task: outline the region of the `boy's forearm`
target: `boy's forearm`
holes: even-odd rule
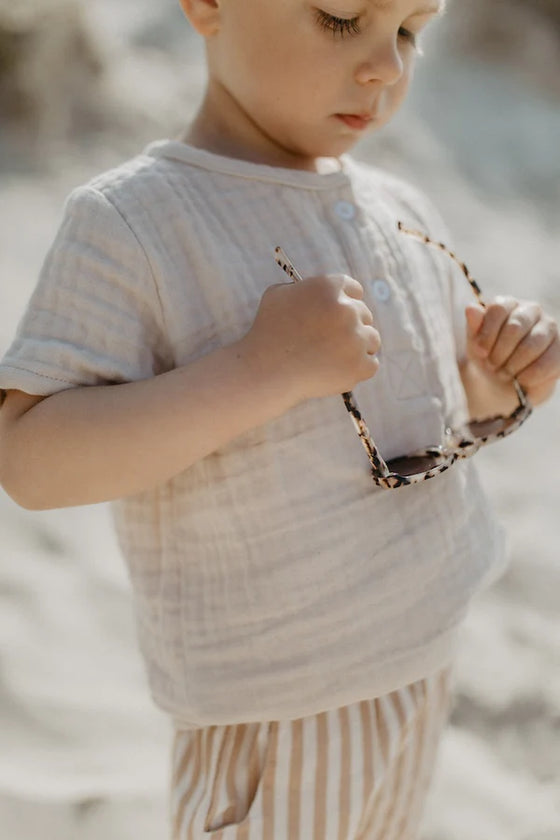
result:
[[[242,341],[211,353],[188,365],[146,380],[116,385],[83,387],[62,391],[37,403],[14,424],[8,440],[3,442],[2,483],[7,492],[20,504],[29,509],[47,509],[108,501],[150,489],[180,472],[242,433],[282,414],[293,405],[284,383],[271,372],[258,367]]]

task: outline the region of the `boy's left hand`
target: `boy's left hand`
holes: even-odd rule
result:
[[[503,383],[516,376],[532,404],[536,405],[550,396],[560,375],[560,342],[558,325],[554,319],[544,312],[539,304],[535,302],[515,299],[511,297],[499,296],[488,302],[486,309],[477,305],[468,306],[465,311],[467,323],[467,357],[486,373],[497,377]]]

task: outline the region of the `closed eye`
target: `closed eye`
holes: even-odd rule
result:
[[[338,36],[343,37],[346,35],[356,35],[360,33],[359,16],[352,18],[341,18],[330,14],[317,8],[316,12],[317,22],[321,28],[332,32],[334,37]],[[406,41],[413,47],[417,47],[417,35],[404,27],[400,27],[398,31],[399,37]]]
[[[359,17],[349,18],[340,18],[332,15],[322,10],[317,9],[317,21],[320,27],[333,33],[333,36],[338,36],[343,37],[348,34],[353,35],[359,34],[360,30],[359,21]]]

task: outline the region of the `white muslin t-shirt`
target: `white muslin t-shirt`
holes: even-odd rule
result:
[[[429,482],[388,492],[373,485],[368,460],[340,395],[303,402],[276,419],[246,432],[157,487],[112,503],[117,534],[130,573],[139,637],[153,698],[182,727],[297,718],[387,693],[436,671],[452,658],[457,630],[473,596],[498,576],[506,564],[502,531],[495,522],[472,462],[461,462]],[[465,420],[466,404],[456,361],[465,351],[463,306],[471,299],[467,282],[444,254],[397,231],[398,219],[443,241],[449,235],[427,198],[401,179],[343,155],[340,171],[324,173],[297,171],[226,158],[172,140],[152,142],[143,153],[73,191],[66,203],[64,217],[14,339],[0,366],[0,387],[47,395],[72,387],[126,382],[152,377],[240,339],[250,329],[266,287],[288,280],[273,259],[275,245],[282,246],[303,276],[343,272],[360,280],[382,338],[379,373],[356,387],[353,393],[385,460],[442,441],[443,428]]]

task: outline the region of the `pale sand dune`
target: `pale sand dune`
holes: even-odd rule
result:
[[[126,573],[111,530],[107,505],[34,514],[22,510],[0,493],[2,576],[0,586],[0,648],[2,659],[0,782],[0,828],[3,836],[19,840],[165,839],[166,791],[170,739],[168,723],[151,704],[137,648]],[[560,425],[560,396],[556,396],[518,435],[477,456],[489,490],[510,538],[511,565],[505,576],[474,604],[465,627],[455,674],[456,697],[426,818],[425,840],[560,840],[560,590],[558,429]],[[560,172],[557,152],[560,129],[559,104],[534,101],[499,72],[482,85],[483,69],[446,61],[445,74],[435,59],[426,61],[409,104],[393,127],[356,152],[409,175],[432,196],[450,224],[457,248],[488,291],[540,297],[559,315],[558,268],[560,264]],[[176,25],[172,2],[157,16],[151,2],[123,3],[107,44],[113,61],[106,90],[131,126],[130,137],[105,133],[80,156],[75,146],[52,157],[49,171],[10,173],[10,159],[3,159],[0,174],[0,249],[2,269],[0,292],[0,353],[7,346],[60,217],[63,199],[73,186],[142,147],[149,139],[174,133],[194,104],[202,81],[198,47],[176,35],[166,56],[153,51]],[[115,4],[100,0],[89,9],[98,27],[106,26]],[[143,51],[127,49],[131,40],[144,45]],[[147,70],[156,70],[156,81],[147,84]],[[185,61],[176,57],[187,43]]]

